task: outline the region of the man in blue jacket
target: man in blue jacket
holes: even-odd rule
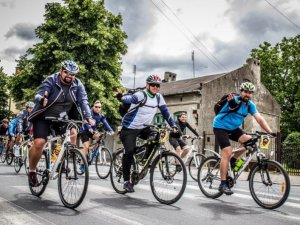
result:
[[[79,114],[82,120],[85,119],[92,125],[94,125],[94,121],[92,118],[85,89],[81,81],[76,76],[79,71],[79,67],[74,61],[67,60],[62,62],[60,71],[49,76],[44,80],[40,86],[35,98],[36,103],[34,108],[29,116],[28,120],[33,123],[33,133],[34,141],[29,153],[29,184],[35,188],[38,184],[36,173],[36,166],[41,157],[43,148],[50,131],[50,121],[45,120],[45,117],[63,117],[67,115],[70,118],[74,118],[75,114]],[[71,129],[71,142],[75,145],[77,133],[75,129]],[[58,126],[56,130],[59,130]]]
[[[101,101],[97,100],[91,110],[92,117],[95,121],[95,125],[93,126],[87,124],[84,129],[81,133],[81,138],[83,145],[83,154],[86,156],[88,154],[88,150],[90,145],[90,139],[97,140],[99,140],[100,136],[100,135],[96,130],[100,123],[102,123],[105,129],[105,130],[109,132],[109,136],[114,134],[113,130],[107,121],[106,118],[102,112],[101,114],[101,106],[102,108]],[[83,172],[84,170],[84,165],[82,164],[79,169]]]

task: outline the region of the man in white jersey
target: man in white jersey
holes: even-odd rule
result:
[[[122,129],[120,134],[120,138],[123,144],[125,151],[122,162],[123,166],[124,188],[127,192],[134,192],[133,185],[130,179],[130,170],[133,160],[134,151],[136,147],[136,139],[138,136],[143,139],[156,138],[158,134],[158,132],[144,125],[150,125],[155,115],[158,107],[161,112],[163,116],[170,126],[176,129],[176,126],[169,112],[164,99],[162,95],[158,93],[160,88],[161,80],[158,75],[150,75],[146,80],[146,89],[142,91],[137,92],[132,95],[126,95],[122,97],[122,101],[126,104],[131,104],[131,105],[128,111],[124,116],[122,120]],[[145,102],[144,104],[140,105],[141,102]]]

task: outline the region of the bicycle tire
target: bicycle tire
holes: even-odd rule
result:
[[[22,158],[20,157],[15,157],[14,160],[14,168],[16,173],[18,174],[21,169],[22,165],[23,165]]]
[[[29,161],[27,155],[24,159],[24,167],[26,175],[28,175],[29,171]]]
[[[199,157],[198,161],[199,162],[195,163],[195,157],[193,156],[190,160],[188,166],[188,168],[189,174],[194,181],[197,181],[198,170],[200,166],[202,161],[203,161],[204,158],[205,160],[205,155],[201,154],[202,153],[198,153],[194,156]],[[196,164],[198,164],[199,165],[197,169],[197,167]]]
[[[187,173],[186,168],[181,158],[177,154],[170,152],[163,152],[162,154],[157,156],[153,161],[150,170],[150,182],[151,190],[154,196],[160,203],[165,204],[172,204],[176,202],[180,199],[184,192],[186,187],[187,179]],[[182,170],[180,172],[176,172],[177,164],[180,165]],[[162,181],[155,181],[161,177]]]
[[[121,149],[118,149],[114,154],[113,152],[113,157],[110,175],[110,178],[112,186],[115,191],[120,194],[124,194],[127,192],[123,187],[123,174],[122,161],[124,150],[122,147]]]
[[[31,187],[33,186],[29,185],[29,188],[32,194],[33,195],[38,197],[42,195],[44,192],[46,188],[49,181],[49,176],[47,168],[49,161],[47,157],[46,152],[43,151],[42,155],[37,165],[36,169],[37,177],[39,184],[39,186],[35,187]]]
[[[95,165],[97,174],[100,179],[105,179],[109,176],[111,169],[112,161],[112,157],[110,151],[106,148],[102,148],[100,153],[100,150],[96,157],[96,161]]]
[[[1,155],[1,162],[4,163],[5,163],[6,159],[6,153],[3,149],[3,151]]]
[[[71,148],[66,150],[65,155],[62,160],[60,166],[58,176],[58,190],[60,198],[63,204],[68,208],[74,209],[80,205],[84,199],[86,195],[89,181],[89,175],[88,164],[86,158],[80,150],[76,148]],[[84,171],[82,175],[78,174],[80,164],[79,161],[84,164]],[[79,193],[74,193],[74,191],[79,191],[79,187],[82,187],[82,191]],[[71,199],[72,197],[76,198],[75,200]],[[65,185],[64,180],[66,183]],[[73,187],[76,186],[76,188]]]
[[[249,179],[249,184],[250,192],[255,202],[260,206],[266,209],[275,209],[281,206],[287,199],[289,195],[290,189],[290,180],[288,175],[284,168],[278,162],[271,160],[264,160],[261,165],[257,163],[253,167],[250,172]],[[261,180],[262,178],[271,179],[267,182]],[[266,194],[262,194],[264,188],[266,190]],[[274,195],[271,194],[271,190],[275,191]],[[281,173],[282,177],[279,177]],[[260,186],[257,191],[257,187]],[[259,186],[259,181],[261,183]]]
[[[202,193],[207,197],[215,199],[216,198],[220,197],[223,193],[219,191],[219,185],[221,181],[220,174],[220,166],[219,168],[220,162],[220,158],[214,156],[210,156],[210,157],[205,158],[201,164],[198,170],[198,175],[197,177],[198,185]]]
[[[6,154],[6,159],[7,165],[11,165],[13,161],[14,157],[13,153],[9,152],[10,153]]]

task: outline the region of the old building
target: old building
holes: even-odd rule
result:
[[[216,102],[225,94],[234,92],[239,93],[239,89],[241,82],[250,81],[255,84],[257,90],[253,96],[258,110],[263,116],[274,132],[279,132],[280,126],[280,106],[263,84],[261,83],[260,62],[254,59],[248,59],[246,63],[241,67],[231,72],[220,74],[210,75],[189,79],[176,81],[176,74],[168,72],[165,73],[164,82],[161,86],[161,91],[174,118],[182,111],[186,112],[188,116],[188,121],[198,132],[206,137],[202,144],[200,144],[210,148],[215,145],[213,134],[212,124],[215,114],[213,109]],[[253,117],[248,116],[243,124],[243,128],[248,132],[254,132],[261,129]],[[155,123],[159,123],[163,122],[161,115],[158,113],[155,118]]]

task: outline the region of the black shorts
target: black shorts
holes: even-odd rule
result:
[[[181,149],[185,147],[186,146],[188,145],[183,141],[183,140],[179,138],[169,137],[169,141],[170,143],[174,148],[175,150],[179,145],[181,148]]]
[[[213,128],[214,133],[216,137],[218,143],[221,148],[222,149],[226,147],[231,146],[231,145],[229,140],[236,141],[234,142],[238,142],[238,139],[245,133],[242,129],[238,128],[234,130],[228,130],[217,128]]]
[[[82,143],[89,141],[89,139],[93,139],[93,135],[90,131],[86,130],[82,131],[84,132],[81,132],[80,136],[81,136]]]
[[[64,123],[55,122],[47,121],[43,119],[40,119],[33,121],[33,135],[34,139],[38,138],[42,138],[46,140],[47,140],[47,135],[48,137],[51,133],[54,136],[61,135],[65,133],[66,131],[66,124]]]

